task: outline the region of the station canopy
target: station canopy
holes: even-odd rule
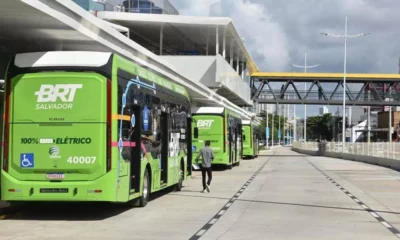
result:
[[[126,28],[107,23],[90,13],[71,1],[11,0],[0,0],[0,13],[1,17],[0,26],[1,31],[0,38],[0,79],[3,78],[7,64],[11,56],[17,53],[30,52],[53,51],[107,51],[117,53],[140,64],[144,67],[154,70],[180,84],[185,86],[191,96],[201,99],[208,103],[211,101],[216,104],[224,106],[236,111],[246,118],[250,116],[248,112],[244,110],[220,96],[216,94],[205,86],[199,83],[194,83],[182,76],[167,62],[158,56],[128,38],[122,33]]]
[[[152,49],[158,54],[157,50],[160,43],[160,33],[163,32],[163,51],[167,55],[205,55],[207,43],[208,42],[209,55],[215,55],[216,51],[216,29],[218,26],[218,40],[220,52],[222,55],[223,47],[223,36],[225,32],[226,54],[226,58],[232,58],[236,61],[238,49],[240,49],[240,62],[246,61],[247,70],[251,73],[258,72],[259,70],[251,57],[246,47],[243,39],[239,34],[230,18],[222,17],[201,17],[174,15],[152,14],[135,14],[124,12],[101,11],[97,13],[98,17],[104,20],[124,26],[129,28],[131,37],[147,48]],[[230,55],[230,49],[232,43],[233,49],[233,56]]]

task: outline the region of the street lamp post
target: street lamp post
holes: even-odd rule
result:
[[[280,106],[278,103],[278,115],[279,113],[278,118],[278,130],[279,128],[278,133],[278,144],[280,145],[281,134],[281,130],[280,121],[281,123],[280,119],[281,115],[280,117],[281,112],[279,108]]]
[[[364,33],[353,35],[348,35],[347,32],[347,25],[348,19],[346,15],[345,22],[345,34],[343,35],[339,35],[327,33],[320,33],[323,35],[338,38],[343,38],[344,40],[344,65],[343,86],[343,99],[342,128],[342,155],[344,154],[345,142],[345,133],[346,135],[345,128],[345,122],[346,112],[345,108],[346,104],[346,82],[347,52],[347,39],[350,38],[354,38],[367,35],[371,33]]]
[[[305,53],[305,60],[304,66],[297,65],[293,64],[291,64],[292,67],[303,68],[304,68],[304,73],[307,73],[307,69],[310,68],[314,68],[319,66],[322,64],[319,64],[307,66],[307,53]],[[304,104],[304,140],[306,143],[306,120],[307,110],[307,106],[308,105]],[[306,82],[304,82],[304,87],[305,93],[304,97],[306,95],[307,91]]]
[[[274,114],[272,111],[272,121],[271,126],[272,124],[271,129],[271,147],[275,146],[274,145]]]
[[[267,106],[266,115],[266,126],[268,133],[268,135],[266,137],[266,148],[268,148],[269,144],[268,146],[269,140],[269,136],[270,134],[268,120],[268,105],[265,106]]]

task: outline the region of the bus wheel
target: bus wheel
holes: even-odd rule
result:
[[[140,201],[139,206],[141,207],[145,207],[147,204],[149,200],[150,190],[150,181],[148,171],[146,168],[143,180],[143,190],[141,198],[140,196]]]
[[[227,169],[231,170],[233,168],[233,164],[229,164],[231,165],[227,165]]]
[[[237,166],[240,166],[240,161],[238,161],[237,164]]]
[[[177,191],[181,191],[183,184],[184,173],[183,171],[183,167],[182,165],[179,171],[179,178],[178,182],[175,187],[176,192]]]

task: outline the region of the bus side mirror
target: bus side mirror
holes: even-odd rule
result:
[[[198,129],[196,126],[194,129],[194,138],[198,138],[198,134],[200,133],[198,133]]]

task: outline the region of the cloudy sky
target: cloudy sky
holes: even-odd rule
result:
[[[324,37],[319,32],[327,32],[337,34],[344,34],[344,28],[345,16],[348,15],[348,34],[355,34],[367,32],[372,34],[367,36],[349,40],[348,46],[347,71],[351,73],[399,73],[400,43],[400,0],[258,0],[170,0],[178,9],[181,15],[210,16],[224,16],[232,18],[236,27],[241,35],[245,38],[246,44],[255,62],[262,71],[292,71],[297,70],[290,67],[291,63],[300,65],[304,64],[304,54],[307,53],[308,64],[323,64],[319,67],[312,70],[318,72],[343,72],[344,45],[342,39]],[[313,106],[311,113],[316,114],[319,110]],[[300,108],[297,115],[302,115]]]
[[[377,73],[398,73],[398,65],[400,54],[400,2],[396,0],[284,0],[280,1],[274,0],[170,0],[179,10],[182,15],[211,16],[224,16],[232,18],[240,34],[244,36],[248,49],[260,69],[264,71],[294,71],[288,64],[293,63],[302,64],[304,60],[304,53],[307,52],[309,64],[317,63],[324,64],[314,70],[321,72],[343,72],[343,43],[341,39],[330,38],[320,35],[320,32],[327,32],[339,34],[344,34],[344,21],[346,14],[349,20],[348,33],[353,34],[368,32],[372,35],[350,40],[348,46],[348,72]]]

